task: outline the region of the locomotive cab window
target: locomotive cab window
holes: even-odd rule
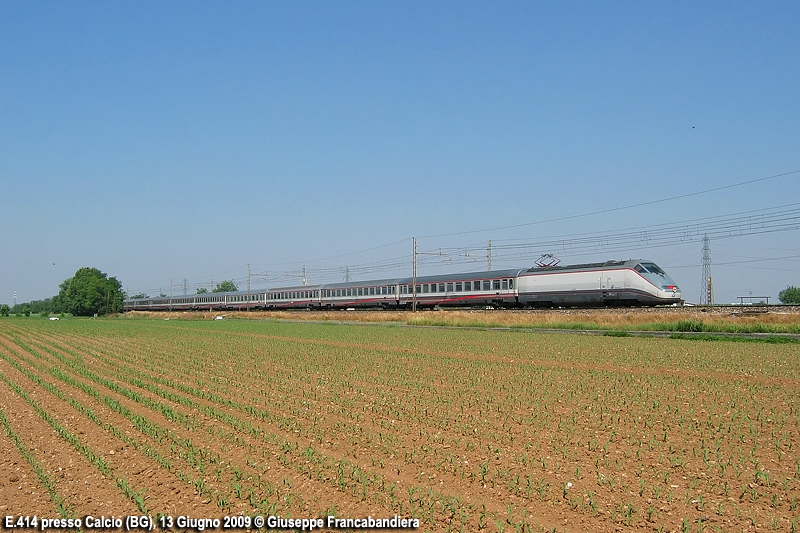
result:
[[[649,272],[655,274],[661,275],[665,275],[664,271],[659,268],[661,267],[659,267],[653,263],[645,263],[641,265],[644,268]]]

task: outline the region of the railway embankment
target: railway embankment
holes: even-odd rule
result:
[[[775,338],[800,339],[800,306],[677,306],[673,307],[627,308],[507,310],[427,310],[414,313],[409,311],[263,311],[143,312],[125,313],[125,318],[204,320],[220,319],[281,320],[362,323],[385,323],[398,325],[421,326],[489,328],[516,328],[548,332],[581,332],[589,334],[706,337],[728,338],[745,335],[754,338]]]

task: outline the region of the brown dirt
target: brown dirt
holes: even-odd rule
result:
[[[421,516],[424,530],[513,531],[516,523],[534,530],[589,531],[704,529],[735,530],[794,527],[799,515],[797,373],[745,375],[725,369],[687,370],[667,366],[593,362],[574,357],[584,346],[572,340],[526,335],[515,339],[520,348],[502,353],[455,335],[441,345],[415,345],[408,333],[386,330],[345,340],[312,338],[300,335],[222,331],[177,323],[161,325],[162,337],[104,337],[45,331],[17,322],[0,326],[0,408],[26,448],[34,454],[75,516],[139,514],[135,501],[121,492],[116,480],[122,478],[143,495],[148,512],[211,518],[240,513],[302,517],[322,516],[334,508],[341,517]],[[56,508],[31,466],[4,431],[0,433],[0,446],[6,452],[0,465],[0,509],[11,515],[35,513],[56,518]],[[76,447],[67,443],[8,382],[21,387],[36,405],[108,463],[113,473],[104,476]],[[602,349],[629,349],[628,339],[597,339]],[[781,356],[785,347],[766,347],[763,358]],[[660,341],[635,341],[635,349],[650,350]],[[549,394],[520,389],[521,383],[535,383]],[[536,352],[545,341],[565,353]],[[572,380],[589,382],[590,389],[574,390]],[[370,367],[351,359],[366,356]],[[334,377],[328,364],[341,364]]]

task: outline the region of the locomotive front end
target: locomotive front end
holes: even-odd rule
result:
[[[680,303],[683,301],[680,289],[674,280],[656,264],[651,262],[641,261],[633,269],[654,287],[655,291],[655,295],[659,302],[665,304]]]

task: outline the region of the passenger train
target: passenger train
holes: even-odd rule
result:
[[[669,275],[653,262],[645,260],[626,260],[563,266],[539,266],[527,269],[512,269],[406,278],[284,287],[262,290],[212,293],[167,297],[125,299],[124,311],[149,310],[224,310],[339,309],[372,308],[395,309],[450,307],[476,307],[513,308],[535,307],[644,306],[682,304],[681,291]]]

